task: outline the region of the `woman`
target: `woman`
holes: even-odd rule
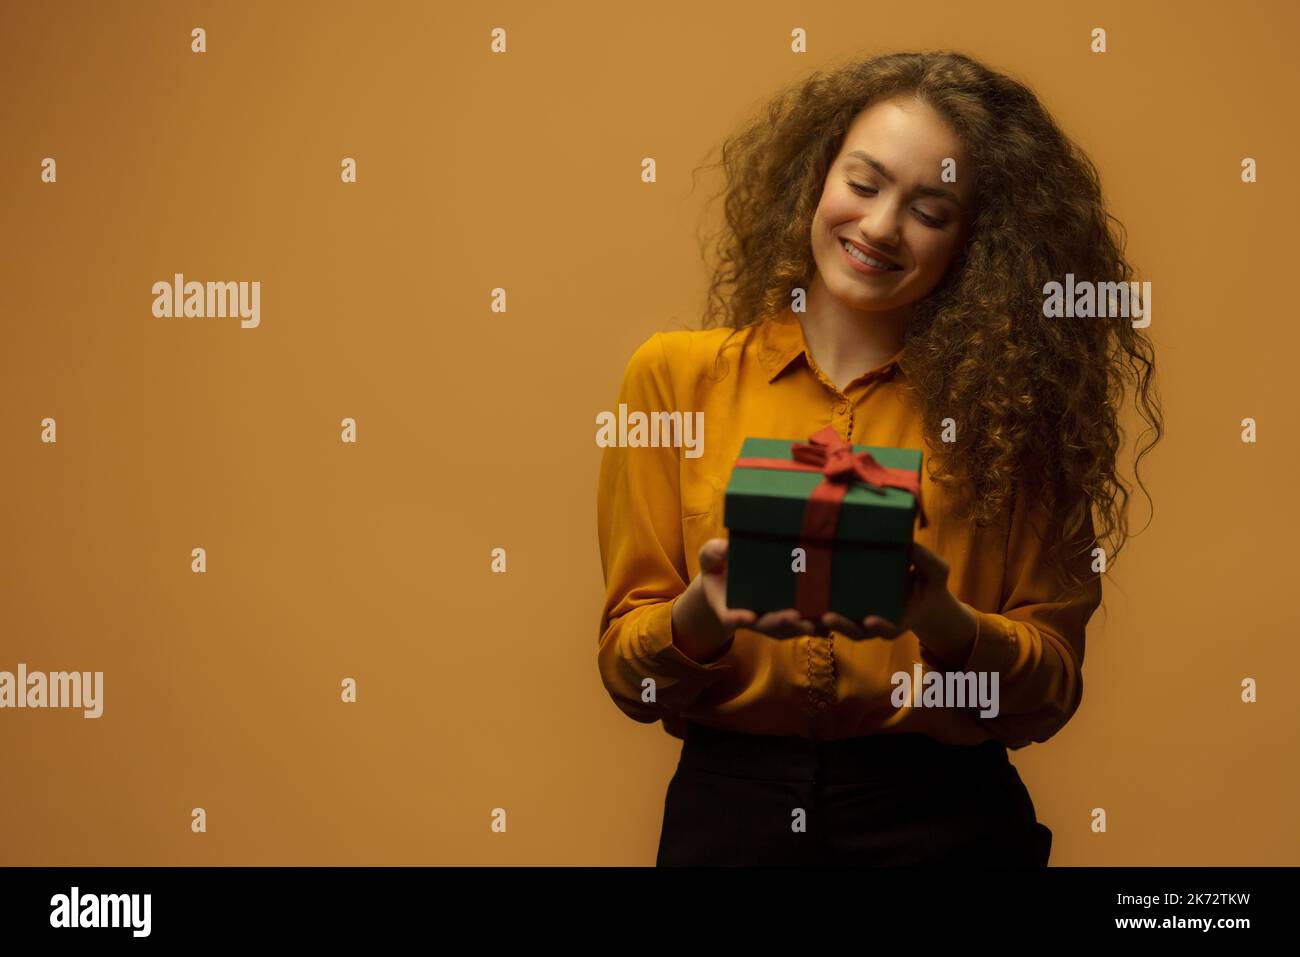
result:
[[[1101,601],[1100,576],[1127,539],[1127,491],[1117,472],[1119,398],[1132,371],[1143,416],[1161,436],[1163,420],[1151,392],[1153,353],[1131,317],[1061,318],[1044,307],[1048,282],[1128,282],[1133,272],[1109,226],[1096,171],[1026,87],[960,54],[929,53],[880,56],[820,74],[778,96],[755,122],[724,146],[725,222],[703,330],[659,332],[635,350],[617,400],[630,411],[702,413],[703,441],[689,451],[669,443],[605,449],[598,489],[599,537],[607,587],[598,656],[603,682],[620,709],[639,722],[659,721],[685,744],[667,795],[658,864],[917,864],[1046,865],[1052,841],[1006,751],[1049,739],[1071,718],[1081,702],[1085,625]],[[850,621],[832,611],[814,623],[793,609],[762,614],[727,607],[723,492],[745,436],[805,440],[828,425],[852,444],[923,449],[921,497],[929,522],[914,532],[908,590],[900,621]],[[996,708],[932,704],[894,691],[917,672],[969,673],[996,690]]]

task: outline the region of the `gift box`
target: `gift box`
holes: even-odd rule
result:
[[[900,623],[914,522],[927,525],[920,493],[921,450],[848,444],[829,425],[804,442],[752,437],[745,438],[725,492],[724,523],[729,531],[726,588],[726,605],[759,613],[794,608],[818,625],[828,609],[858,622],[872,614]],[[794,549],[804,549],[805,565],[801,571]]]

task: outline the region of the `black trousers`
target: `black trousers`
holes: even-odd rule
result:
[[[1001,743],[989,741],[973,746],[948,745],[921,734],[880,734],[838,741],[734,733],[689,721],[679,764],[668,786],[657,866],[886,866],[909,865],[1047,866],[1053,832],[1038,821],[1030,796]]]

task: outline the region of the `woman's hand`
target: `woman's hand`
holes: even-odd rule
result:
[[[912,630],[919,635],[925,623],[935,621],[948,612],[954,600],[948,589],[949,564],[933,551],[913,541],[910,550],[910,563],[904,604],[898,624],[877,616],[869,616],[860,623],[856,623],[839,614],[828,612],[823,616],[822,623],[854,639],[877,637],[892,639],[904,630]]]
[[[727,632],[742,627],[782,639],[817,633],[824,630],[805,618],[795,609],[772,611],[759,616],[752,610],[727,608],[726,603],[726,561],[728,549],[728,538],[713,538],[704,543],[699,552],[701,572],[698,578],[709,607]]]

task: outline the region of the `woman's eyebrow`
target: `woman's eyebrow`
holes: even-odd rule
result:
[[[894,178],[878,160],[861,150],[855,150],[848,153],[845,157],[861,160],[873,168],[883,177],[890,182],[894,182]],[[916,193],[948,199],[961,208],[962,203],[955,193],[949,190],[932,186],[920,186],[916,188]]]

